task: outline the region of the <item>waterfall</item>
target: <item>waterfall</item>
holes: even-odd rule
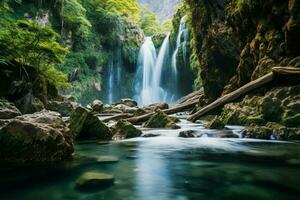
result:
[[[170,43],[169,39],[170,35],[169,32],[164,40],[159,52],[158,56],[156,55],[156,51],[153,43],[151,37],[146,37],[144,43],[141,48],[139,55],[138,64],[138,68],[134,84],[135,88],[135,99],[138,101],[139,105],[148,105],[152,103],[155,103],[164,101],[166,94],[165,89],[161,86],[163,67],[165,66],[169,56]]]
[[[164,98],[166,93],[164,89],[162,88],[161,83],[162,78],[163,66],[165,66],[167,59],[169,55],[170,44],[169,37],[170,39],[170,34],[169,32],[163,42],[159,52],[159,54],[156,61],[153,79],[153,95],[155,102],[161,102],[165,100],[165,98]]]
[[[141,105],[145,105],[150,104],[154,102],[153,91],[152,78],[154,71],[155,64],[157,56],[154,44],[151,37],[146,37],[144,43],[141,48],[139,53],[138,62],[137,72],[135,78],[134,84],[135,88],[135,98],[138,102]]]
[[[116,48],[116,50],[113,50],[111,57],[111,58],[108,63],[108,69],[106,74],[107,80],[106,91],[107,95],[106,102],[110,104],[111,104],[117,101],[121,98],[121,83],[122,65],[121,48],[119,47],[120,48]]]
[[[186,44],[188,40],[188,28],[186,24],[187,15],[185,15],[185,16],[181,18],[176,43],[176,47],[172,57],[172,64],[171,62],[172,70],[171,74],[172,78],[172,82],[174,83],[173,92],[173,96],[171,101],[174,102],[178,97],[176,96],[178,91],[177,92],[178,82],[178,77],[177,58],[178,52],[180,47],[182,46],[184,63],[185,66],[187,61],[186,58]]]

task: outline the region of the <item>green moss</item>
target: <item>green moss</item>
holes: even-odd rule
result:
[[[291,116],[283,118],[283,120],[282,120],[285,125],[292,127],[296,127],[300,126],[300,113],[292,116]]]

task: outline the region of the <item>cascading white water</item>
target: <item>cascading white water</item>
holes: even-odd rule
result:
[[[186,44],[188,40],[188,28],[186,24],[187,16],[186,14],[185,16],[181,18],[179,27],[178,34],[176,42],[176,47],[172,57],[172,79],[174,83],[174,87],[175,91],[173,91],[173,94],[176,95],[177,91],[176,91],[178,84],[178,74],[177,61],[177,57],[179,49],[182,45],[183,51],[183,58],[185,66],[186,64]],[[173,100],[175,98],[177,98],[173,96]]]
[[[144,43],[141,48],[139,53],[138,62],[138,69],[136,74],[134,83],[135,87],[135,98],[138,102],[141,105],[145,105],[150,104],[154,101],[153,92],[152,78],[154,71],[155,64],[157,56],[154,44],[153,43],[151,37],[146,37]]]
[[[170,43],[169,38],[170,38],[170,34],[169,32],[163,42],[158,55],[155,66],[153,80],[153,92],[154,102],[161,102],[165,100],[165,98],[164,98],[166,95],[165,90],[162,88],[161,83],[162,78],[163,66],[165,65],[166,61],[169,56]]]

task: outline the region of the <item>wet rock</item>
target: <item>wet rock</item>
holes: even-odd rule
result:
[[[159,134],[149,133],[147,134],[143,134],[142,137],[146,138],[157,137],[161,135]]]
[[[239,138],[239,136],[229,131],[224,132],[217,135],[221,138]]]
[[[69,101],[49,101],[45,108],[48,110],[60,113],[63,117],[65,117],[70,116],[70,115],[73,111],[75,108],[75,104]]]
[[[137,102],[131,99],[121,99],[121,103],[130,107],[136,107],[138,105]]]
[[[271,135],[273,134],[273,130],[267,127],[261,126],[254,126],[252,127],[248,127],[244,130],[242,132],[242,137],[247,138],[264,139],[271,139]]]
[[[119,140],[132,138],[141,136],[142,135],[142,131],[138,129],[132,124],[129,122],[125,120],[120,120],[112,127],[113,129],[113,134],[114,132],[113,140]]]
[[[218,117],[215,117],[212,121],[208,123],[205,127],[211,129],[224,129],[225,125],[222,120]]]
[[[81,140],[92,139],[109,140],[112,138],[112,134],[110,129],[93,113],[82,107],[79,107],[75,109],[75,110],[71,115],[70,119],[70,123],[69,126],[74,137],[75,138]]]
[[[87,172],[85,173],[79,177],[79,178],[76,182],[76,187],[82,189],[100,189],[104,187],[110,186],[114,184],[114,176],[109,174],[94,172]]]
[[[180,127],[175,123],[179,121],[177,118],[168,116],[168,115],[163,112],[159,110],[159,111],[156,112],[148,121],[143,124],[143,127],[148,128],[164,128],[175,129],[179,129]]]
[[[100,156],[97,160],[98,163],[104,163],[102,164],[109,163],[114,163],[119,162],[119,158],[114,156]]]
[[[21,115],[21,113],[16,107],[14,104],[7,101],[3,99],[0,99],[0,119],[10,119]]]
[[[62,161],[70,158],[74,150],[72,137],[68,128],[62,119],[59,113],[46,111],[19,116],[11,120],[0,129],[0,160],[6,162],[37,162]]]
[[[188,131],[183,131],[179,133],[179,137],[186,138],[197,138],[198,136],[195,131],[191,130],[186,130]]]
[[[96,112],[102,112],[103,110],[104,104],[99,100],[94,100],[91,105],[92,110]]]
[[[269,128],[272,129],[273,133],[272,135],[275,139],[282,140],[299,140],[300,138],[300,128],[293,128],[287,127],[281,124],[270,122],[265,125]]]

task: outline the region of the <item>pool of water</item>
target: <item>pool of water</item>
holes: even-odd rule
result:
[[[200,124],[189,123],[184,120],[180,123],[182,130],[155,130],[143,129],[144,134],[159,134],[159,136],[150,138],[138,138],[106,144],[99,144],[94,142],[77,144],[73,161],[59,164],[32,166],[22,166],[6,168],[0,167],[0,199],[33,200],[84,199],[99,200],[103,199],[112,200],[180,200],[205,199],[299,199],[300,193],[300,142],[269,141],[245,139],[225,139],[217,137],[225,131],[207,130]],[[81,174],[89,171],[113,174],[115,178],[115,182],[113,186],[96,190],[80,190],[75,188],[75,183]],[[104,155],[109,156],[115,156],[119,157],[119,162],[108,164],[96,163],[97,158]],[[183,130],[195,130],[201,138],[181,138],[177,135]],[[239,135],[239,130],[243,127],[228,127],[226,131]]]

